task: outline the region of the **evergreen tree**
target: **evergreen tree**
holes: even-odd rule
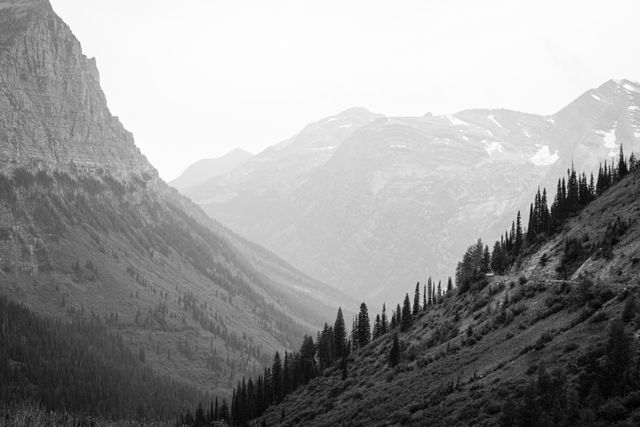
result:
[[[423,311],[426,311],[427,309],[427,289],[426,285],[424,285],[423,290]]]
[[[618,164],[618,178],[621,179],[625,177],[628,173],[629,171],[626,160],[624,156],[623,147],[622,143],[620,147],[620,148]]]
[[[271,382],[273,390],[272,402],[279,403],[282,401],[283,395],[283,386],[282,365],[280,356],[278,351],[276,352],[273,363],[272,368],[272,377]]]
[[[482,273],[487,273],[490,271],[491,263],[491,257],[488,245],[485,245],[485,248],[483,253],[482,264]]]
[[[346,338],[346,329],[342,311],[340,307],[339,307],[333,329],[334,338],[335,342],[334,346],[336,355],[337,357],[341,357],[345,354]]]
[[[416,317],[420,310],[420,288],[419,290],[420,284],[421,283],[417,282],[415,289],[414,301],[412,314]]]
[[[400,353],[400,349],[399,344],[398,337],[397,333],[394,333],[394,336],[392,346],[389,355],[389,362],[390,366],[394,367],[398,365],[399,361]]]
[[[357,336],[359,349],[365,346],[371,341],[371,328],[366,303],[362,302],[360,307],[360,311],[358,317],[358,331]]]
[[[353,320],[351,334],[350,340],[352,344],[352,350],[357,350],[359,345],[358,332],[359,328],[358,323],[358,316],[356,315]]]
[[[401,329],[402,331],[406,331],[410,325],[412,320],[412,317],[409,297],[408,294],[406,294],[401,314]]]
[[[383,335],[387,333],[389,329],[386,312],[386,306],[383,302],[383,305],[381,317],[381,335]]]
[[[521,248],[522,250],[523,240],[523,233],[521,223],[521,215],[519,210],[517,213],[516,225],[515,236],[515,243],[514,250],[516,255],[520,254]]]
[[[431,277],[428,278],[427,287],[428,292],[427,303],[428,305],[432,305],[433,301],[432,300],[432,282]]]

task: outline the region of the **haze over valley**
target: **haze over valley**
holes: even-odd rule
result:
[[[640,426],[640,62],[635,52],[637,4],[630,2],[582,2],[579,10],[545,2],[432,2],[311,4],[304,2],[82,2],[71,0],[0,0],[0,426],[332,426],[336,425],[559,426]],[[468,108],[442,115],[449,106]],[[579,87],[582,93],[557,100]],[[423,113],[426,104],[438,113]]]

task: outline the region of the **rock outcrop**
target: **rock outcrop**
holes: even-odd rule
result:
[[[101,89],[96,61],[83,55],[80,44],[69,28],[54,12],[47,0],[20,1],[1,0],[0,7],[0,167],[6,171],[21,166],[93,173],[100,168],[117,177],[144,176],[148,179],[157,178],[157,173],[135,145],[132,136],[108,110],[105,96]]]

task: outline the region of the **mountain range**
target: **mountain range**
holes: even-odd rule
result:
[[[627,152],[640,150],[640,84],[627,80],[611,80],[584,93],[555,114],[544,116],[502,109],[475,109],[447,115],[425,115],[421,117],[386,117],[357,107],[308,125],[298,134],[246,160],[229,172],[180,190],[204,209],[209,215],[243,236],[268,248],[304,272],[356,297],[380,302],[387,300],[417,278],[426,279],[429,275],[443,280],[452,275],[470,237],[495,238],[508,227],[515,211],[521,210],[526,221],[529,201],[539,185],[546,186],[551,201],[555,193],[557,178],[573,165],[580,170],[597,172],[599,161],[614,159],[622,144]]]
[[[108,110],[95,60],[86,57],[69,27],[56,15],[47,0],[0,0],[0,265],[0,293],[27,306],[37,314],[61,319],[80,316],[105,323],[112,332],[117,332],[131,350],[145,355],[146,363],[158,373],[206,391],[224,392],[241,376],[262,368],[274,350],[288,350],[300,337],[316,329],[343,304],[353,305],[349,297],[298,271],[272,253],[248,241],[207,217],[200,209],[160,179],[157,172],[135,145],[133,137]]]

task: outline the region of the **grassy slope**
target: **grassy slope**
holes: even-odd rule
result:
[[[565,232],[533,251],[509,277],[494,277],[479,294],[448,298],[444,303],[422,315],[407,333],[400,333],[402,356],[400,364],[394,368],[388,367],[387,360],[392,340],[390,333],[350,356],[348,379],[342,380],[339,368],[329,370],[296,393],[288,396],[282,404],[269,410],[264,416],[268,424],[345,425],[427,424],[440,425],[496,425],[505,397],[519,394],[519,388],[535,375],[537,364],[543,361],[551,368],[558,366],[566,367],[587,351],[606,339],[607,321],[620,316],[626,289],[636,293],[640,271],[638,247],[640,228],[637,223],[640,206],[640,178],[637,173],[615,186],[568,223]],[[561,260],[566,236],[583,236],[587,233],[592,246],[589,250],[590,256],[574,275],[573,280],[564,285],[556,278],[555,267]],[[614,246],[610,258],[605,258],[600,244],[609,223],[619,216],[626,220],[630,227]],[[601,290],[595,292],[603,304],[600,308],[585,306],[581,300],[581,289],[577,277],[580,273],[589,275],[602,284]],[[447,330],[450,335],[440,341],[429,343],[438,330]],[[506,311],[506,320],[502,320],[501,306],[507,292],[511,301]],[[522,285],[518,279],[522,272],[533,278]],[[550,260],[545,266],[540,265],[540,258],[545,252]],[[473,341],[467,337],[467,328],[471,325]]]

